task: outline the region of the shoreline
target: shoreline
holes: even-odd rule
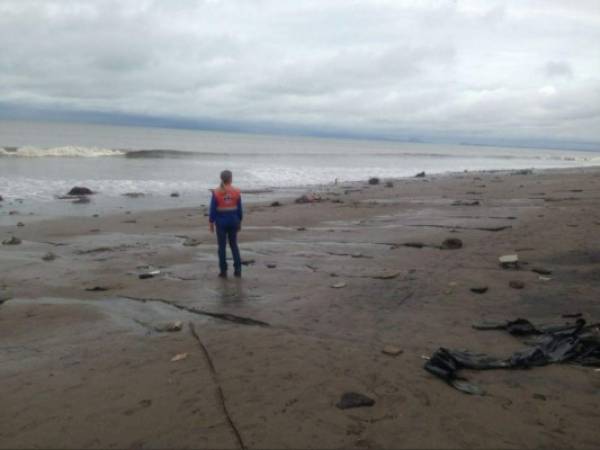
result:
[[[581,313],[590,323],[600,321],[600,167],[540,170],[511,176],[512,171],[475,171],[392,180],[393,187],[357,182],[324,187],[321,202],[294,204],[293,198],[281,199],[279,208],[267,202],[247,204],[240,242],[244,265],[242,279],[218,280],[215,236],[210,235],[203,210],[191,207],[84,217],[67,217],[0,228],[0,241],[18,235],[21,245],[1,245],[0,322],[0,386],[4,407],[0,415],[0,448],[31,448],[37,446],[87,448],[160,447],[231,448],[238,444],[214,390],[220,388],[230,417],[247,448],[520,448],[591,447],[598,441],[596,392],[600,385],[594,368],[558,365],[521,370],[473,372],[466,376],[486,388],[487,396],[471,396],[458,392],[423,370],[425,359],[439,347],[464,348],[492,355],[507,355],[524,346],[520,341],[501,332],[473,330],[473,322],[522,318],[556,323],[564,313]],[[373,407],[341,410],[334,406],[346,391],[360,392],[376,400]],[[502,270],[498,256],[518,253],[522,270]],[[448,238],[461,239],[461,249],[443,249],[440,244]],[[182,321],[180,332],[157,331],[170,321]],[[402,351],[394,357],[381,352],[390,344]],[[203,348],[209,353],[217,378],[212,374]],[[139,274],[161,271],[150,279],[139,279]],[[484,294],[473,293],[471,287],[487,287]],[[540,267],[551,273],[543,276],[531,270]],[[523,289],[511,288],[510,281],[521,281]],[[41,259],[52,252],[54,260]]]

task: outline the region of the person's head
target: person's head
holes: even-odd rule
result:
[[[220,175],[221,182],[221,186],[223,187],[226,185],[227,185],[231,184],[232,180],[232,172],[228,170],[223,170]]]

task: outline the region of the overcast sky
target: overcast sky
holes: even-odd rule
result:
[[[288,0],[84,0],[0,0],[0,101],[6,106],[53,108],[168,117],[292,124],[320,128],[330,127],[388,135],[411,133],[600,141],[600,0],[480,1]]]

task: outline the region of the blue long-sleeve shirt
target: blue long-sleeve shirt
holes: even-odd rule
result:
[[[221,212],[217,211],[217,203],[214,192],[211,195],[210,209],[209,214],[209,219],[210,223],[215,223],[219,226],[239,226],[243,219],[243,212],[241,196],[238,201],[236,210],[234,211]]]

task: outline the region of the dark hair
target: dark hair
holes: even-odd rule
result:
[[[223,188],[225,184],[230,183],[232,180],[232,172],[229,170],[223,170],[220,175],[221,181],[221,187]]]

